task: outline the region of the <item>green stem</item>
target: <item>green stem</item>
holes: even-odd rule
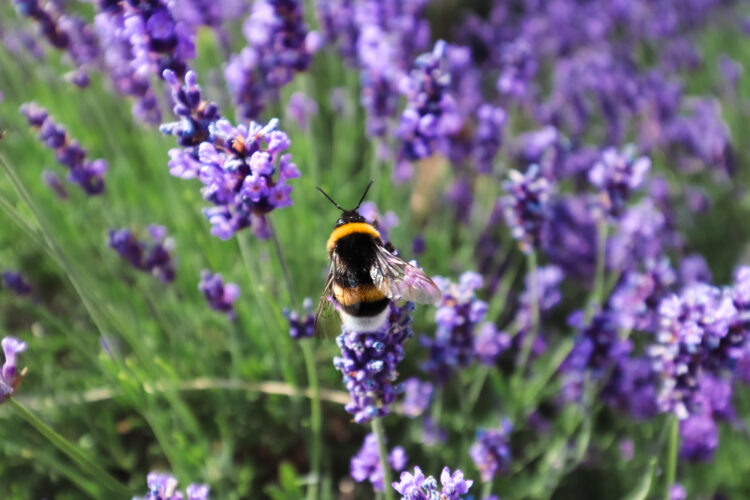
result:
[[[71,443],[28,410],[12,397],[7,403],[16,413],[41,434],[53,445],[75,462],[106,490],[114,494],[119,498],[130,498],[131,493],[128,488],[114,478],[98,464],[89,458],[77,447]]]
[[[525,372],[529,357],[538,333],[540,313],[539,304],[539,296],[537,274],[537,261],[536,254],[532,249],[527,258],[527,262],[529,282],[530,306],[531,318],[529,328],[526,334],[519,359],[517,376],[522,377]]]
[[[666,466],[665,471],[665,479],[664,500],[670,500],[671,497],[670,492],[671,488],[675,481],[677,464],[677,459],[679,444],[679,422],[677,418],[671,415],[667,425],[670,426],[669,433],[669,437]]]
[[[392,485],[391,469],[388,459],[388,454],[384,429],[381,418],[374,418],[372,421],[372,429],[377,439],[380,460],[383,471],[384,495],[386,500],[394,500]]]
[[[269,216],[267,222],[271,235],[271,236],[284,277],[286,286],[288,292],[290,304],[296,306],[297,303],[294,295],[292,283],[287,264],[275,229]]]
[[[606,253],[606,249],[608,226],[606,219],[602,217],[597,223],[597,247],[596,268],[594,282],[594,286],[588,304],[586,311],[586,323],[590,321],[596,310],[600,309],[603,301],[605,275]]]
[[[301,342],[301,347],[303,352],[309,385],[312,392],[311,403],[311,427],[312,435],[311,458],[311,469],[315,480],[308,486],[307,498],[311,500],[318,498],[318,487],[320,479],[320,462],[322,443],[322,414],[320,400],[319,385],[312,341],[304,338]],[[291,305],[296,303],[291,279],[285,257],[272,222],[269,217],[268,225],[284,277]]]
[[[304,357],[308,380],[311,393],[311,428],[312,434],[311,457],[311,470],[314,480],[308,487],[307,496],[308,499],[314,499],[318,497],[318,487],[320,482],[322,439],[322,413],[319,384],[312,341],[311,339],[302,339],[300,342]]]
[[[482,389],[490,371],[490,367],[483,364],[478,368],[473,381],[469,388],[467,403],[467,408],[470,414],[471,413],[478,399]]]
[[[492,482],[491,480],[489,481],[484,483],[483,482],[481,495],[479,500],[485,500],[490,497],[492,488]]]
[[[244,234],[237,234],[236,237],[246,272],[248,274],[250,282],[250,289],[255,297],[265,323],[270,325],[273,318],[268,316],[270,308],[265,305],[269,303],[268,298],[259,291],[259,286],[257,282],[257,273],[254,268],[252,257]],[[296,385],[296,381],[293,370],[288,361],[288,357],[283,355],[280,337],[276,335],[269,335],[263,337],[262,342],[270,338],[271,347],[275,353],[277,363],[285,380],[292,385]],[[255,341],[260,343],[261,339],[259,338]]]

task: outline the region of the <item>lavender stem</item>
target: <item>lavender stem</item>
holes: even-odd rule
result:
[[[482,487],[482,491],[479,500],[484,500],[490,497],[492,488],[492,480],[485,482]]]
[[[677,457],[679,446],[679,421],[675,416],[671,415],[667,424],[669,427],[669,437],[666,466],[665,471],[665,479],[664,500],[671,500],[671,488],[675,481],[677,464]]]
[[[322,445],[322,415],[319,385],[313,347],[311,341],[303,340],[301,343],[309,385],[311,390],[311,429],[312,433],[311,456],[311,471],[315,479],[308,487],[307,496],[308,500],[318,499],[318,485],[320,481],[320,461]],[[296,304],[295,297],[287,264],[272,221],[269,217],[268,225],[271,236],[284,276],[290,303]]]
[[[594,286],[586,311],[586,319],[587,323],[591,320],[596,310],[601,309],[603,300],[606,256],[606,249],[608,226],[606,219],[602,216],[597,223],[597,245],[596,268],[594,282]]]
[[[518,364],[518,370],[517,377],[521,377],[525,371],[530,354],[537,337],[540,317],[537,271],[537,262],[536,253],[533,249],[527,256],[527,261],[529,281],[529,291],[531,296],[530,305],[531,318],[528,332],[524,341]]]
[[[385,434],[381,418],[374,418],[372,421],[372,428],[373,432],[377,438],[380,460],[383,471],[384,494],[385,500],[394,500],[392,485],[391,469],[388,459],[388,454],[385,437]]]
[[[291,304],[296,304],[296,302],[293,290],[292,283],[285,258],[272,220],[269,217],[267,223],[280,265],[282,269],[289,298]]]

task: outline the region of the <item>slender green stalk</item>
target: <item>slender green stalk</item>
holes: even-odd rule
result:
[[[527,257],[527,262],[529,283],[531,318],[530,324],[524,341],[519,359],[517,377],[521,377],[525,371],[530,354],[538,334],[540,313],[539,304],[539,298],[538,281],[536,277],[537,271],[537,263],[536,252],[532,250]]]
[[[107,491],[116,495],[117,498],[130,498],[131,494],[127,487],[115,479],[99,465],[94,461],[86,456],[78,447],[71,443],[37,417],[17,401],[13,397],[6,402],[16,413],[41,434],[52,444],[76,463],[85,471]]]
[[[392,478],[390,465],[388,459],[388,454],[384,430],[381,418],[374,418],[372,421],[372,429],[377,439],[380,460],[383,471],[384,495],[386,500],[394,500],[392,485]]]
[[[597,223],[597,247],[596,268],[594,280],[594,286],[586,310],[586,322],[590,321],[596,311],[601,308],[603,300],[605,279],[606,249],[608,226],[607,221],[602,217]]]
[[[272,240],[282,269],[289,298],[290,304],[296,305],[297,303],[294,295],[292,283],[288,268],[276,231],[272,222],[269,218],[267,223],[270,231]]]
[[[246,272],[251,282],[250,288],[258,304],[266,324],[271,324],[271,319],[266,314],[267,308],[262,302],[268,302],[265,297],[260,293],[257,281],[257,275],[247,242],[244,235],[238,234],[236,237]],[[281,343],[277,335],[267,335],[266,339],[270,338],[271,346],[276,355],[277,363],[285,380],[292,385],[296,385],[296,378],[293,370],[287,358],[283,355]]]
[[[474,375],[474,379],[469,387],[467,402],[467,409],[470,414],[478,399],[490,371],[490,367],[482,363]]]
[[[322,413],[320,401],[319,385],[312,341],[304,338],[300,343],[303,352],[309,385],[312,391],[311,404],[311,428],[312,434],[311,457],[311,469],[315,480],[308,486],[307,499],[314,499],[318,497],[318,487],[320,479],[320,461],[322,445]],[[268,220],[268,226],[284,276],[290,302],[297,305],[287,264],[272,221]]]
[[[311,470],[314,480],[308,487],[307,496],[308,499],[314,499],[318,497],[318,488],[320,481],[321,468],[322,430],[322,411],[319,385],[313,347],[311,339],[302,339],[300,342],[305,361],[306,370],[311,393],[311,421],[312,440],[311,447]]]
[[[675,481],[677,464],[677,459],[679,444],[679,420],[674,416],[670,416],[669,420],[667,424],[669,426],[669,437],[666,461],[665,474],[664,500],[670,500],[671,497],[670,492],[671,488]]]
[[[489,481],[484,483],[483,482],[481,495],[479,500],[484,500],[490,497],[492,488],[492,482],[491,480]]]

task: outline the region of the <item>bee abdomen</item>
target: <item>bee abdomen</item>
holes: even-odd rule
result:
[[[375,316],[384,310],[390,301],[385,295],[372,284],[364,284],[350,287],[341,285],[334,283],[333,290],[336,301],[344,310],[347,313],[354,316]]]

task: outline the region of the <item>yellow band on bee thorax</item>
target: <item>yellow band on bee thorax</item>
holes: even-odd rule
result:
[[[381,234],[370,224],[361,222],[356,222],[354,223],[348,223],[335,228],[328,240],[327,245],[327,252],[330,254],[338,240],[348,235],[356,233],[365,233],[379,239]]]

